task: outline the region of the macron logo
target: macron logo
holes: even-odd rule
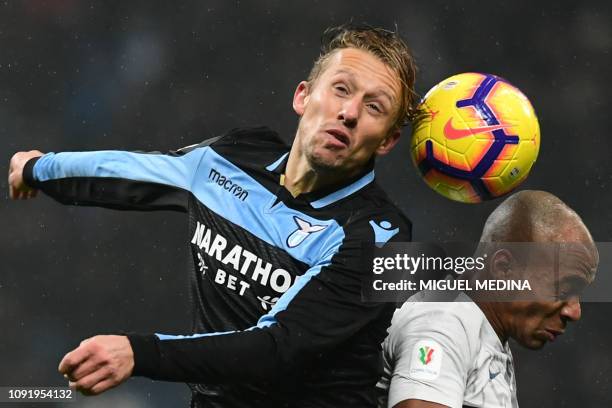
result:
[[[298,228],[298,229],[292,232],[287,239],[287,245],[290,249],[296,247],[302,243],[310,234],[324,230],[328,226],[322,225],[313,225],[307,221],[300,218],[294,215],[294,220]]]
[[[228,191],[241,201],[245,201],[248,196],[248,191],[243,189],[241,186],[235,183],[229,178],[227,178],[219,172],[213,168],[211,168],[208,179],[212,181],[220,186],[224,189]]]
[[[399,228],[394,229],[391,223],[387,221],[383,221],[378,224],[372,220],[368,222],[373,229],[375,236],[375,245],[380,248],[388,241],[399,232]]]

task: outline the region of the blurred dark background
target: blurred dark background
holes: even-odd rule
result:
[[[9,157],[16,151],[35,148],[46,151],[118,149],[163,151],[198,142],[233,127],[267,124],[291,141],[297,121],[290,104],[295,85],[306,76],[317,53],[323,28],[351,20],[398,29],[414,51],[419,65],[418,90],[422,94],[445,77],[464,71],[490,72],[507,78],[530,98],[540,119],[542,138],[540,156],[523,188],[549,190],[563,199],[581,215],[597,241],[612,241],[612,137],[609,132],[612,12],[609,2],[443,1],[191,1],[187,2],[44,0],[1,1],[0,6],[0,156],[6,175]],[[90,208],[63,207],[45,197],[26,202],[0,201],[2,262],[0,281],[0,385],[65,385],[55,369],[62,356],[89,335],[122,331],[183,332],[190,322],[186,296],[186,218],[178,213],[128,213]],[[583,304],[583,317],[559,341],[536,353],[514,347],[521,407],[612,407],[612,329],[609,324],[612,307],[608,302]],[[471,206],[452,202],[431,191],[417,176],[409,157],[407,128],[403,140],[389,158],[378,163],[378,179],[414,224],[415,241],[477,241],[486,216],[501,200]],[[148,407],[187,406],[187,386],[134,379],[101,397],[82,399],[74,407]],[[5,178],[0,187],[7,192]]]

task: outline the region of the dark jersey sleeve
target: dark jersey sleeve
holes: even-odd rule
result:
[[[371,227],[365,222],[358,222],[345,228],[345,236],[340,245],[333,253],[325,255],[319,263],[309,269],[279,300],[270,313],[262,317],[254,328],[237,332],[196,334],[187,336],[147,335],[129,335],[135,358],[134,375],[145,376],[158,380],[211,383],[253,382],[260,383],[281,381],[303,370],[313,358],[320,358],[349,340],[352,336],[361,335],[367,338],[373,348],[377,348],[382,341],[388,321],[383,323],[383,337],[371,336],[366,328],[382,319],[389,319],[394,305],[362,301],[361,288],[363,273],[371,273],[371,265],[364,259],[362,247],[364,242],[375,242]],[[400,232],[393,237],[393,241],[410,241],[410,226],[401,222]]]
[[[206,142],[202,144],[167,154],[114,151],[80,152],[48,153],[27,162],[23,174],[26,184],[43,192],[63,204],[98,206],[127,210],[169,210],[186,211],[188,195],[196,169],[206,152]]]

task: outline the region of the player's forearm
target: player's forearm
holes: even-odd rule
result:
[[[194,338],[170,339],[162,340],[154,335],[128,335],[134,354],[135,363],[133,375],[146,377],[157,380],[183,382],[221,383],[246,382],[261,384],[268,382],[275,382],[291,374],[289,370],[297,369],[295,362],[283,361],[273,336],[264,330],[255,329],[228,335],[214,335]]]
[[[302,372],[307,365],[318,359],[324,358],[329,351],[339,347],[361,329],[366,330],[364,324],[376,316],[363,316],[373,312],[384,320],[390,320],[390,313],[387,317],[380,308],[372,308],[370,312],[364,310],[354,309],[350,316],[341,310],[329,311],[330,315],[337,314],[343,316],[344,323],[320,324],[322,320],[317,313],[311,313],[306,322],[288,321],[287,324],[275,323],[266,327],[222,334],[183,336],[149,335],[132,335],[128,336],[134,351],[135,361],[134,375],[143,376],[158,380],[189,382],[218,383],[247,382],[257,383],[290,381]],[[379,345],[380,340],[373,340]]]
[[[142,210],[165,209],[184,210],[187,202],[187,193],[196,167],[199,162],[200,155],[193,154],[189,157],[171,157],[163,155],[110,151],[95,152],[51,153],[29,161],[24,168],[23,175],[25,183],[34,188],[41,190],[63,204],[95,205],[121,209],[135,209]]]

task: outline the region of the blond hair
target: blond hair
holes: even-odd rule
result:
[[[394,128],[399,128],[407,124],[414,119],[416,114],[415,105],[417,98],[414,88],[416,73],[416,66],[410,50],[396,32],[391,31],[366,25],[356,25],[350,24],[326,29],[323,35],[320,55],[315,62],[308,76],[308,83],[313,84],[324,70],[327,62],[338,49],[353,48],[363,50],[371,53],[392,69],[397,75],[401,83],[401,93],[400,104],[394,124]]]

